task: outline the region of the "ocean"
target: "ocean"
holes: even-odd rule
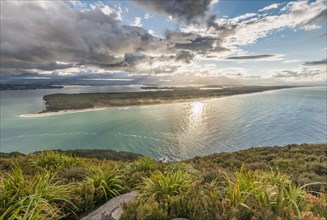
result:
[[[228,152],[241,150],[256,146],[281,146],[294,143],[327,143],[327,94],[326,87],[307,87],[277,90],[251,94],[239,95],[200,101],[169,104],[115,108],[45,117],[25,118],[20,115],[41,111],[45,108],[42,99],[43,95],[53,93],[71,93],[108,91],[140,91],[139,86],[68,86],[63,89],[56,89],[13,91],[1,91],[0,108],[1,115],[0,128],[0,152],[7,152],[17,151],[25,153],[49,149],[108,149],[138,153],[151,156],[157,159],[164,157],[174,160],[185,159],[220,152]]]

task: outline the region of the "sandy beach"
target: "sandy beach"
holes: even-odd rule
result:
[[[32,118],[47,117],[60,115],[76,113],[87,112],[92,111],[96,111],[108,109],[108,107],[103,107],[101,108],[92,108],[76,110],[65,110],[54,112],[40,112],[25,114],[19,116],[19,117],[28,118]]]
[[[227,98],[231,97],[232,96],[239,96],[254,95],[260,93],[272,93],[278,91],[279,89],[275,90],[270,90],[262,91],[247,93],[240,94],[226,95],[218,97],[211,97],[195,98],[191,99],[171,100],[168,101],[163,99],[161,103],[151,103],[137,104],[133,104],[121,106],[99,107],[81,109],[63,110],[52,112],[51,111],[47,112],[37,112],[25,114],[20,115],[19,117],[26,118],[33,118],[48,117],[62,115],[76,113],[88,112],[93,111],[98,111],[112,108],[123,109],[127,109],[131,107],[138,107],[143,108],[158,105],[168,104],[181,103],[186,103],[199,102],[204,102],[208,100]]]

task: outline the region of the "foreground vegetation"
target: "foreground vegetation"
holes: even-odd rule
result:
[[[169,220],[176,217],[181,217],[198,220],[207,219],[327,219],[327,196],[326,191],[327,175],[327,144],[316,144],[314,145],[290,145],[285,147],[255,148],[239,152],[214,154],[206,157],[197,157],[188,161],[169,163],[159,163],[148,157],[129,157],[119,161],[106,160],[105,156],[111,159],[109,152],[99,159],[89,158],[92,153],[81,153],[50,151],[24,155],[18,153],[2,154],[0,160],[0,219],[75,219],[79,216],[88,212],[111,198],[123,193],[138,189],[140,195],[137,199],[124,205],[123,220]],[[100,152],[94,151],[95,157]]]
[[[210,90],[202,90],[199,88],[175,88],[170,91],[156,91],[134,92],[106,93],[92,93],[70,94],[52,94],[44,96],[43,98],[46,103],[46,110],[42,112],[54,112],[62,110],[71,110],[91,108],[137,105],[152,104],[169,103],[186,101],[190,101],[196,99],[211,98],[225,96],[258,92],[287,88],[293,88],[290,86],[244,86],[240,87],[232,87]]]

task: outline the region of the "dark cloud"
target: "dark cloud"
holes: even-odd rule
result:
[[[146,56],[144,54],[138,53],[128,53],[130,54],[125,54],[124,59],[125,63],[128,65],[135,65],[140,62],[141,62],[146,59]]]
[[[324,60],[316,61],[305,62],[303,65],[308,66],[322,65],[326,65],[327,63],[327,59],[322,59]]]
[[[17,69],[15,68],[22,69],[26,69],[24,70],[30,69],[49,70],[49,71],[59,69],[64,69],[69,68],[74,66],[74,64],[67,63],[53,62],[54,61],[48,62],[37,62],[39,63],[21,61],[9,60],[6,63],[6,59],[2,59],[0,62],[2,68],[12,68]]]
[[[188,51],[194,54],[199,54],[207,58],[214,58],[218,56],[218,53],[229,51],[231,50],[225,46],[224,41],[227,37],[233,36],[237,29],[237,25],[230,22],[219,24],[216,21],[216,16],[211,16],[202,24],[192,24],[193,31],[184,32],[186,31],[176,30],[172,31],[170,30],[165,33],[165,38],[168,43],[168,47],[170,51],[184,51]],[[198,34],[202,31],[206,31],[208,34]],[[198,28],[199,32],[196,31]]]
[[[124,25],[114,16],[106,15],[98,8],[91,10],[70,9],[63,1],[50,1],[45,3],[37,1],[1,1],[1,72],[10,72],[10,69],[21,71],[29,69],[49,70],[63,69],[75,66],[87,65],[104,66],[111,68],[122,66],[126,67],[133,66],[136,62],[140,62],[141,58],[140,54],[144,52],[154,52],[166,49],[166,42],[163,40],[148,33],[144,28]]]
[[[168,30],[165,34],[165,36],[168,42],[175,44],[186,44],[191,43],[198,37],[200,37],[201,36],[195,33],[189,32],[182,32],[178,30],[174,31],[172,31]]]
[[[186,63],[190,63],[193,58],[194,58],[194,54],[192,54],[192,53],[188,51],[182,50],[183,51],[179,51],[176,56],[176,61],[181,61]]]
[[[230,51],[230,54],[237,52],[240,46],[253,44],[258,39],[266,36],[270,33],[285,28],[297,28],[303,25],[315,25],[324,19],[326,11],[319,2],[314,6],[313,10],[307,10],[309,6],[289,8],[281,15],[265,16],[250,20],[240,19],[220,19],[215,16],[206,16],[212,0],[160,0],[134,0],[137,4],[161,13],[166,14],[190,24],[183,29],[166,32],[163,38],[152,35],[142,27],[124,25],[115,12],[104,14],[99,5],[92,9],[69,7],[69,3],[61,1],[9,1],[1,0],[1,38],[0,43],[1,59],[1,74],[33,73],[46,71],[48,72],[61,73],[68,67],[81,74],[83,71],[90,72],[88,68],[106,72],[115,71],[125,71],[131,73],[172,73],[182,66],[181,63],[190,64],[196,55],[202,59],[228,56],[223,52]],[[266,55],[242,56],[227,57],[227,60],[250,60],[270,58],[278,55],[264,54]],[[323,64],[327,61],[314,61],[303,64],[308,66]],[[302,17],[306,18],[298,25],[298,19]],[[283,72],[282,77],[292,73]],[[292,5],[300,4],[296,2]]]
[[[217,19],[217,15],[210,15],[206,21],[206,26],[207,24],[208,29],[212,28],[216,31],[222,32],[226,33],[223,35],[229,35],[233,33],[235,33],[236,29],[238,26],[237,24],[230,21],[226,22],[222,24],[218,24],[216,21]]]
[[[211,57],[213,52],[216,57],[216,53],[219,52],[229,51],[230,50],[223,45],[223,39],[229,35],[229,33],[221,31],[221,32],[216,31],[214,35],[201,35],[197,33],[193,32],[184,32],[180,30],[176,30],[174,31],[167,31],[165,35],[169,50],[178,53],[178,51],[189,51],[198,54],[200,54],[205,57]],[[199,27],[196,24],[195,27]],[[221,30],[225,30],[223,27]]]
[[[264,55],[259,55],[243,56],[239,56],[225,58],[228,60],[246,60],[261,59],[274,57],[277,55],[273,55],[268,54]]]
[[[216,42],[216,38],[212,37],[203,36],[199,36],[192,40],[191,39],[190,43],[176,43],[174,47],[178,49],[189,50],[196,51],[199,53],[205,54],[208,50],[214,48],[214,43]]]
[[[74,9],[70,8],[62,1],[55,1],[44,4],[38,1],[28,2],[1,1],[1,29],[7,31],[1,31],[1,74],[15,74],[25,72],[52,71],[57,73],[71,67],[76,67],[74,71],[92,66],[111,71],[124,71],[132,73],[172,73],[181,65],[174,62],[190,63],[196,53],[202,53],[213,48],[215,38],[203,37],[197,34],[175,31],[167,32],[165,40],[154,36],[141,27],[125,25],[113,15],[106,15],[98,8],[87,10]],[[156,54],[155,57],[145,54]]]
[[[133,0],[135,3],[153,11],[171,16],[176,19],[189,23],[193,22],[200,18],[203,18],[209,10],[211,5],[211,0],[152,0]]]

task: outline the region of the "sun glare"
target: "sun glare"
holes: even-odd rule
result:
[[[191,106],[191,114],[194,116],[201,116],[203,112],[205,105],[205,103],[201,102],[192,102],[190,108]]]

